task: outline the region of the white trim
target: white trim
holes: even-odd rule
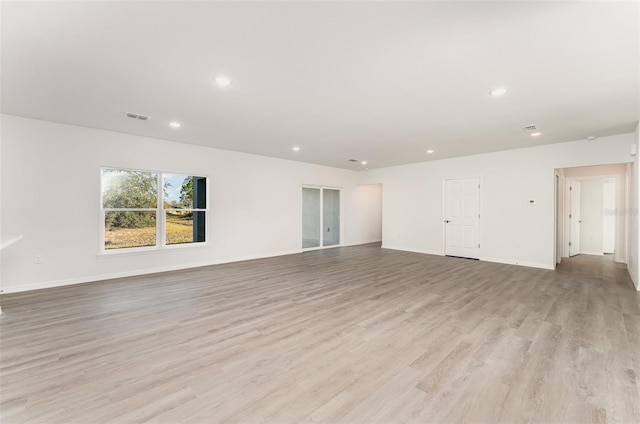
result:
[[[564,210],[564,214],[563,219],[565,223],[565,227],[564,228],[565,232],[564,243],[565,253],[565,257],[571,257],[571,246],[570,247],[571,239],[571,219],[568,215],[572,215],[571,194],[573,181],[576,181],[575,177],[565,177],[565,185],[564,189],[565,195],[565,203],[566,209]]]
[[[481,257],[480,260],[482,261],[495,263],[512,265],[528,267],[544,269],[550,270],[554,270],[555,268],[553,264],[546,264],[534,262],[522,261],[508,260],[510,259],[495,258]]]
[[[367,244],[377,243],[381,243],[382,241],[382,239],[380,238],[378,239],[373,239],[356,242],[347,243],[342,245],[342,247],[346,247],[362,245]]]
[[[546,269],[550,270],[554,270],[554,266],[552,265],[533,262],[521,261],[507,260],[509,259],[494,258],[480,257],[479,259],[480,261],[496,263],[529,267],[536,268]],[[440,256],[445,256],[443,252],[432,251],[417,249],[412,249],[402,248],[394,246],[383,245],[382,248],[386,249],[404,251],[415,253],[419,253]]]
[[[155,214],[156,212],[156,242],[155,247],[160,248],[164,248],[166,245],[166,214],[164,210],[164,192],[163,187],[164,177],[162,172],[157,172],[156,188],[157,200]],[[104,245],[102,249],[107,250]]]
[[[579,254],[586,255],[603,256],[604,256],[604,252],[587,251],[583,251],[581,250]]]
[[[412,249],[408,248],[389,245],[384,245],[383,243],[382,248],[385,249],[403,251],[414,253],[426,254],[431,255],[441,256],[445,256],[443,252],[441,251],[428,250],[418,249]]]
[[[303,254],[305,252],[315,251],[318,250],[331,249],[336,248],[345,247],[345,246],[341,244],[337,244],[335,245],[321,246],[317,247],[303,248],[302,250]]]
[[[625,215],[624,228],[625,239],[624,242],[624,263],[629,264],[631,252],[631,210],[632,188],[631,164],[628,163],[624,178],[625,186],[624,197],[625,195],[624,204]],[[634,280],[634,284],[639,291],[640,289]],[[627,267],[629,275],[631,275],[629,267]]]
[[[81,277],[71,279],[12,286],[3,288],[3,293],[13,293],[58,287],[95,282],[119,278],[138,276],[157,273],[180,270],[195,268],[214,265],[274,257],[302,253],[300,249],[265,254],[251,255],[187,264],[130,271]]]
[[[17,242],[23,238],[23,235],[8,235],[4,236],[0,236],[0,249],[1,250]]]
[[[560,228],[559,221],[564,221],[563,209],[559,203],[559,199],[563,186],[563,177],[561,174],[559,169],[554,169],[554,176],[553,180],[554,188],[554,213],[553,220],[554,224],[553,245],[553,252],[554,270],[556,269],[558,264],[560,264],[563,256],[558,247],[558,243],[564,244],[563,237],[559,237],[559,232]],[[558,218],[559,214],[561,218]]]
[[[640,284],[637,283],[639,282],[635,280],[630,268],[628,264],[627,265],[627,269],[626,267],[629,276],[636,290],[636,291],[640,292]]]
[[[193,249],[209,247],[211,246],[208,242],[197,242],[174,244],[167,245],[162,248],[155,246],[136,247],[111,249],[100,252],[95,255],[99,259],[109,257],[117,257],[141,255],[146,255],[158,252],[165,252],[180,249]]]

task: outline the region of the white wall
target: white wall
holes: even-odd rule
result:
[[[604,228],[603,213],[604,206],[603,199],[603,179],[599,178],[598,179],[586,180],[581,181],[581,186],[580,211],[581,215],[580,236],[580,253],[584,254],[603,255],[603,226]]]
[[[443,182],[444,178],[481,177],[481,197],[480,260],[517,264],[554,269],[554,170],[568,167],[630,162],[629,145],[634,141],[631,133],[589,141],[585,140],[449,159],[439,160],[374,170],[361,174],[361,184],[382,183],[384,188],[383,205],[383,247],[443,255]],[[529,205],[529,200],[536,200],[534,205]]]
[[[615,219],[617,211],[616,204],[616,179],[612,178],[605,178],[603,188],[603,252],[609,254],[615,252]]]
[[[631,171],[631,182],[629,185],[630,198],[629,207],[630,212],[629,221],[629,253],[628,270],[636,287],[640,292],[640,279],[639,270],[640,254],[638,242],[640,238],[640,228],[638,220],[638,214],[640,198],[640,180],[639,176],[640,170],[640,140],[640,122],[636,127],[632,142],[636,145],[637,152],[633,158],[633,163]]]
[[[481,176],[481,259],[492,261],[553,268],[554,169],[634,161],[630,190],[633,194],[632,205],[629,270],[638,282],[638,157],[629,156],[629,145],[638,141],[638,133],[522,149],[359,172],[331,168],[105,131],[58,124],[1,114],[0,202],[2,206],[0,230],[3,234],[23,234],[23,240],[0,254],[2,289],[8,292],[128,275],[300,251],[302,234],[301,209],[301,186],[305,184],[341,187],[343,198],[343,245],[376,241],[380,215],[375,206],[382,197],[383,246],[443,255],[442,191],[444,178]],[[152,169],[210,176],[211,210],[208,229],[209,246],[130,255],[98,256],[100,191],[99,170],[101,166]],[[34,255],[42,255],[43,264],[34,264]],[[381,182],[384,188],[364,186]]]
[[[369,243],[370,234],[363,230],[361,209],[362,195],[357,184],[357,172],[124,134],[52,123],[2,114],[1,190],[2,218],[0,229],[3,234],[23,234],[23,241],[2,252],[1,284],[5,292],[18,291],[85,281],[257,257],[300,252],[302,239],[301,188],[304,184],[343,188],[343,244]],[[100,170],[102,166],[157,170],[209,176],[210,214],[207,226],[208,245],[132,255],[98,256],[99,244]],[[42,256],[42,264],[34,264],[34,255]]]

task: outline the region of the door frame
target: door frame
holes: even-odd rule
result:
[[[564,188],[564,172],[560,169],[555,169],[554,172],[554,269],[561,263],[564,251],[564,241],[565,237],[564,230],[564,199],[565,201],[563,186]]]
[[[482,189],[483,185],[483,179],[481,175],[469,175],[471,176],[451,177],[447,177],[443,179],[442,186],[442,213],[441,217],[442,233],[442,252],[443,256],[446,256],[446,223],[445,223],[447,207],[446,190],[446,182],[451,180],[472,179],[477,179],[480,187],[478,189],[478,209],[480,217],[478,220],[478,242],[480,246],[478,249],[478,260],[482,260],[482,247],[483,233],[482,218],[484,214],[483,209]]]
[[[623,207],[629,202],[628,197],[624,191],[624,183],[628,184],[628,178],[624,178],[625,181],[621,181],[620,174],[603,174],[603,175],[576,177],[565,177],[565,199],[564,206],[565,210],[563,220],[565,223],[565,229],[564,234],[565,242],[563,248],[563,257],[569,257],[570,248],[568,244],[570,240],[570,221],[568,217],[570,210],[570,193],[569,189],[571,181],[584,181],[610,178],[614,178],[616,186],[615,197],[616,210],[622,204]],[[628,214],[623,218],[618,213],[615,217],[615,245],[618,246],[618,233],[623,231],[619,228],[624,228],[628,229]],[[628,248],[623,240],[620,245],[623,250],[618,257],[624,263],[628,263]],[[621,192],[625,199],[619,199]],[[625,234],[629,231],[624,231]]]
[[[570,245],[571,241],[571,218],[568,217],[571,213],[571,189],[573,181],[579,182],[583,179],[579,177],[565,177],[565,186],[564,190],[566,199],[565,204],[566,208],[564,212],[565,232],[564,249],[565,257],[571,257],[570,253],[571,253]],[[598,176],[593,178],[599,178]]]
[[[301,201],[301,219],[299,227],[300,231],[301,231],[299,239],[302,243],[302,238],[303,215],[304,209],[303,204],[302,189],[307,188],[320,190],[320,202],[319,204],[320,212],[319,216],[320,220],[320,246],[316,247],[304,248],[300,249],[304,252],[315,250],[335,248],[343,246],[344,233],[343,222],[342,218],[344,205],[341,187],[326,186],[309,184],[303,184],[300,189]],[[340,202],[338,221],[339,219],[339,243],[334,245],[327,246],[323,246],[323,234],[324,222],[323,212],[324,200],[323,189],[336,190],[339,192],[339,204]]]

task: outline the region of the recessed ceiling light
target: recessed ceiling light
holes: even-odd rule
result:
[[[366,165],[367,163],[367,161],[361,161],[362,166],[363,165]]]
[[[299,146],[295,146],[291,149],[295,152],[296,152],[300,151],[300,147]]]
[[[539,132],[534,132],[530,133],[530,136],[535,137],[537,137],[541,135],[543,133]]]
[[[215,82],[221,86],[225,87],[231,85],[232,81],[228,77],[222,76],[218,76],[215,78]]]
[[[596,138],[598,137],[594,135],[591,135],[585,138],[590,141],[597,139]]]
[[[170,122],[169,124],[172,128],[176,129],[181,127],[181,124],[178,122],[173,121],[175,122]]]
[[[491,96],[498,97],[499,97],[505,94],[508,90],[506,87],[497,87],[489,92]]]
[[[434,152],[434,150],[430,149],[425,152],[428,154],[433,154]]]

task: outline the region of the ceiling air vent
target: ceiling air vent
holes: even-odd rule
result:
[[[356,159],[350,159],[347,161],[352,162],[358,162],[358,160]]]
[[[144,115],[134,113],[130,112],[125,112],[125,115],[130,118],[137,119],[145,121],[149,119],[149,117]]]
[[[528,132],[533,132],[537,131],[536,125],[530,125],[526,126],[523,126],[522,129],[523,131]]]

